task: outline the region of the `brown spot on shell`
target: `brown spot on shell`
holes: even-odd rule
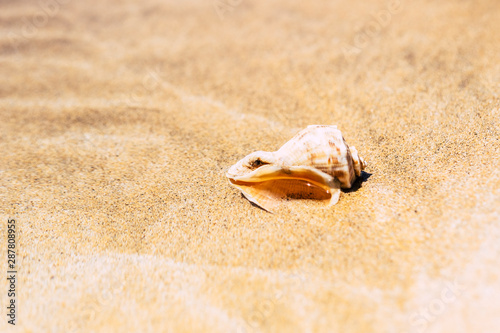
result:
[[[311,165],[314,165],[315,160],[317,157],[317,155],[316,154],[311,152],[310,155],[310,159]]]
[[[341,153],[341,150],[338,143],[337,143],[332,139],[330,139],[329,142],[328,141],[330,147],[335,149],[338,155],[339,154]]]

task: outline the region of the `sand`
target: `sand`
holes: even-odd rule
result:
[[[14,218],[17,224],[17,331],[22,332],[490,332],[500,327],[500,96],[500,6],[498,1],[328,1],[316,2],[247,0],[173,1],[32,1],[0,1],[0,159],[1,251],[7,251],[7,219]],[[342,192],[339,203],[330,209],[283,210],[272,215],[252,205],[224,178],[227,168],[253,150],[275,150],[309,124],[335,124],[369,164],[355,190]],[[2,311],[0,331],[7,331],[7,280],[1,279]],[[2,256],[2,272],[7,270],[6,255]]]

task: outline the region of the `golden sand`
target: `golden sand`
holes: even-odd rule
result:
[[[490,332],[500,327],[500,141],[500,22],[498,1],[347,1],[315,2],[247,0],[173,1],[32,1],[0,1],[0,164],[1,244],[5,244],[8,217],[18,222],[18,331],[25,332]],[[309,124],[335,124],[368,162],[367,174],[356,190],[343,192],[337,205],[328,210],[283,211],[273,215],[251,205],[225,178],[226,169],[253,150],[273,151]],[[6,330],[6,279],[1,279],[2,306],[0,331]]]

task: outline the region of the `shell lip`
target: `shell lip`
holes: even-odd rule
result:
[[[334,177],[322,171],[312,167],[306,166],[295,166],[287,167],[272,165],[265,165],[245,175],[237,177],[227,177],[232,185],[237,187],[240,185],[248,184],[285,179],[293,179],[307,182],[319,187],[323,188],[326,192],[331,194],[332,189],[337,187],[335,183],[339,181]],[[316,177],[319,179],[312,179]]]
[[[264,174],[269,173],[275,173],[281,170],[283,168],[275,165],[264,165],[246,174],[239,176],[237,176],[228,172],[226,175],[226,177],[233,181],[250,182],[260,182],[264,180],[259,178]]]
[[[261,166],[265,166],[270,164],[274,164],[276,163],[273,152],[260,151],[256,151],[246,156],[240,160],[235,164],[228,169],[226,173],[226,177],[235,179],[242,176],[246,176],[251,174],[258,170]],[[256,168],[253,168],[253,170],[247,170],[251,165],[255,167],[253,164],[257,161],[262,164]]]
[[[227,174],[226,176],[233,182],[240,182],[251,183],[260,182],[277,179],[283,179],[292,178],[306,180],[311,180],[306,177],[297,177],[291,176],[289,177],[279,176],[283,174],[292,174],[293,172],[302,171],[312,172],[328,181],[332,181],[334,177],[322,171],[312,167],[306,166],[292,166],[288,167],[273,165],[263,165],[257,169],[247,174],[240,176],[234,176]]]

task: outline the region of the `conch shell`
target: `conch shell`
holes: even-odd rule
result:
[[[366,162],[360,157],[354,147],[348,147],[341,133],[336,126],[320,125],[311,125],[302,130],[275,152],[258,151],[250,154],[230,167],[226,175],[232,185],[242,191],[243,195],[250,201],[271,213],[280,203],[295,199],[318,199],[329,205],[335,205],[339,199],[341,188],[350,188],[361,172],[366,166]]]

